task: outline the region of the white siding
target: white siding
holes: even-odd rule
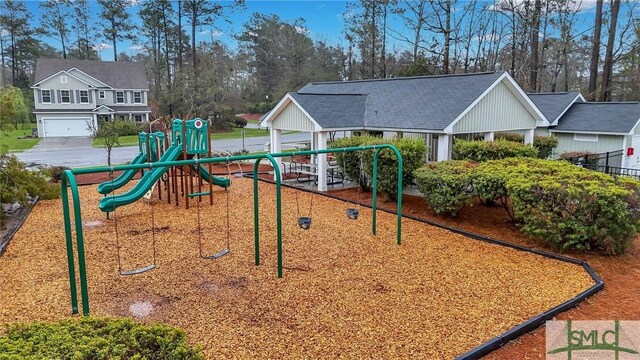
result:
[[[275,129],[288,130],[292,130],[310,132],[315,130],[315,124],[293,103],[289,103],[272,122],[272,127]]]
[[[575,141],[573,133],[554,133],[558,140],[558,147],[554,150],[556,154],[561,154],[565,152],[576,151],[589,151],[595,153],[602,153],[610,151],[615,151],[623,149],[624,136],[610,135],[605,135],[599,134],[597,142]]]
[[[521,129],[534,129],[536,126],[536,120],[521,102],[511,91],[503,81],[493,89],[479,102],[457,123],[453,127],[453,133],[480,133],[494,131],[505,131]]]

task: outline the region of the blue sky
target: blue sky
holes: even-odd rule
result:
[[[198,30],[198,41],[211,41],[212,32],[215,39],[228,44],[233,50],[238,46],[232,36],[242,30],[242,25],[250,18],[253,13],[275,14],[284,20],[290,22],[298,18],[304,18],[311,38],[315,40],[322,40],[332,45],[344,43],[343,31],[344,27],[343,15],[347,7],[346,1],[335,0],[331,1],[303,0],[290,1],[278,0],[246,0],[246,9],[232,13],[229,17],[231,24],[219,21],[216,28],[206,27]],[[581,4],[582,11],[578,15],[575,31],[589,33],[593,23],[595,0],[579,0]],[[36,15],[32,18],[36,26],[40,11],[39,1],[25,1],[30,11]],[[125,51],[132,54],[138,51],[137,45],[128,41],[118,45],[118,51]],[[102,38],[103,48],[100,52],[103,60],[111,60],[112,56],[111,46]],[[133,21],[140,25],[137,6],[131,6],[129,10]],[[402,29],[402,25],[396,17],[390,17],[391,26],[395,29]],[[389,48],[405,48],[402,44],[389,37]],[[90,5],[98,21],[100,8],[95,0]],[[44,39],[54,47],[60,47],[59,41],[53,39]],[[630,9],[622,9],[619,22],[625,21],[625,11]],[[185,20],[185,31],[191,32]],[[465,1],[458,1],[459,6],[463,5]],[[634,9],[638,15],[640,6]],[[486,0],[492,4],[495,0]],[[135,3],[140,0],[129,0]],[[605,4],[606,11],[609,4]]]
[[[342,15],[346,9],[346,1],[317,1],[299,0],[295,1],[263,0],[248,0],[246,4],[246,10],[236,11],[229,16],[231,24],[220,21],[215,25],[218,29],[208,26],[199,30],[198,41],[211,41],[211,31],[215,35],[215,39],[226,43],[234,49],[237,45],[233,38],[233,34],[240,32],[244,23],[255,13],[275,14],[285,21],[293,21],[298,18],[303,17],[310,32],[310,36],[315,40],[323,40],[333,44],[342,43],[343,39],[342,33],[343,29]],[[40,12],[39,5],[40,1],[26,1],[27,8],[35,15],[33,25],[39,25],[36,20]],[[136,50],[136,46],[130,42],[123,42],[118,51],[123,50],[133,54]],[[129,8],[133,20],[140,26],[140,20],[136,15],[139,7],[133,6]],[[112,54],[111,48],[106,48],[100,52],[104,60],[111,60]],[[91,6],[97,21],[100,8],[97,1],[92,1]],[[58,39],[50,38],[44,39],[51,45],[58,48],[60,45]],[[190,34],[190,29],[185,21],[185,31]],[[104,46],[110,46],[103,38]]]

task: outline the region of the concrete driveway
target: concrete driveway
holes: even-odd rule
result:
[[[89,137],[50,137],[48,138],[43,138],[32,148],[26,151],[29,152],[44,152],[66,150],[77,150],[88,149],[92,148],[91,144],[93,140]]]

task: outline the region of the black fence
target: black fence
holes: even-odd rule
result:
[[[596,154],[587,154],[579,156],[571,157],[563,159],[574,164],[588,169],[605,173],[614,176],[629,176],[634,178],[640,180],[640,169],[626,168],[622,167],[623,158],[624,154],[624,150],[617,150],[619,151],[614,151]]]

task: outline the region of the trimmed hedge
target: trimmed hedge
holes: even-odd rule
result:
[[[553,154],[553,150],[558,146],[558,139],[554,136],[534,136],[533,147],[538,150],[538,158],[545,159],[549,158]],[[516,133],[506,132],[496,132],[495,135],[495,139],[501,139],[515,142],[524,143],[524,136],[520,134]]]
[[[493,141],[469,141],[461,139],[457,139],[452,148],[455,158],[459,160],[466,160],[478,162],[515,157],[530,157],[534,158],[538,156],[538,150],[532,146],[517,142],[500,139]]]
[[[437,213],[445,213],[455,216],[466,206],[472,204],[472,200],[474,195],[472,183],[474,168],[477,164],[468,161],[460,160],[454,160],[450,161],[431,163],[415,171],[416,182],[419,190],[423,195],[430,207]]]
[[[640,182],[627,178],[614,178],[606,174],[592,171],[561,161],[511,158],[484,162],[475,167],[467,163],[464,167],[471,170],[462,172],[458,161],[435,165],[435,170],[425,167],[415,172],[418,184],[426,182],[438,184],[445,189],[434,187],[418,187],[429,204],[433,203],[432,197],[443,196],[437,204],[460,204],[475,195],[487,200],[499,201],[506,209],[510,217],[520,223],[522,232],[546,242],[558,250],[595,250],[610,254],[620,254],[624,252],[640,229]],[[458,184],[458,193],[447,193],[448,184]],[[450,214],[455,214],[452,206],[446,209]]]
[[[83,317],[75,319],[68,319],[53,323],[40,322],[29,324],[19,324],[8,327],[4,336],[0,337],[0,359],[167,359],[197,360],[205,359],[199,348],[192,348],[187,342],[187,337],[185,331],[165,325],[140,325],[129,319],[107,319]]]
[[[415,170],[424,164],[424,160],[427,149],[423,139],[405,138],[397,138],[390,140],[369,136],[336,139],[330,146],[331,148],[383,144],[393,144],[400,152],[403,159],[403,183],[405,187],[413,182]],[[374,150],[336,154],[339,167],[351,179],[360,179],[361,186],[368,188],[371,184],[373,173],[373,162]],[[388,198],[393,199],[397,198],[397,160],[393,151],[389,149],[381,150],[378,160],[378,191]],[[360,173],[360,164],[362,164],[362,173]],[[364,179],[360,176],[364,174]]]

